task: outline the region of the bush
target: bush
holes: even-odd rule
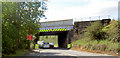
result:
[[[120,27],[120,25],[118,25],[118,22],[119,21],[112,20],[110,23],[111,24],[106,26],[102,26],[101,22],[100,24],[100,21],[95,22],[91,23],[91,26],[89,26],[84,30],[85,32],[83,38],[78,40],[72,43],[75,44],[85,46],[84,48],[91,50],[99,50],[103,51],[116,52],[114,53],[119,52],[120,52],[120,46],[118,44],[118,36],[119,38],[118,34],[119,36],[118,31],[118,26]]]
[[[107,38],[109,38],[107,39],[114,42],[118,42],[119,33],[118,32],[118,22],[114,20],[113,20],[109,23],[111,24],[107,26],[102,29],[102,31],[103,31],[107,34],[108,34]]]
[[[101,21],[99,21],[91,23],[91,26],[89,26],[83,31],[87,31],[84,33],[84,37],[88,37],[92,39],[93,40],[98,40],[105,39],[105,35],[106,33],[100,30],[103,28],[102,23],[99,22]]]
[[[73,44],[82,45],[87,45],[87,43],[91,40],[88,38],[83,38],[78,40],[74,42],[73,43]]]

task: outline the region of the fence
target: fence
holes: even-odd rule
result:
[[[74,22],[77,21],[88,21],[99,20],[106,19],[110,19],[110,15],[106,15],[102,16],[97,16],[85,17],[76,18],[75,17]]]

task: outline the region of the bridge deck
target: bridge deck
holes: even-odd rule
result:
[[[39,32],[48,32],[61,31],[68,31],[73,29],[73,19],[68,19],[70,20],[65,20],[57,21],[43,22],[41,23],[41,27]]]

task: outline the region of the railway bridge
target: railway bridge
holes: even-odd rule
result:
[[[63,20],[55,21],[41,22],[41,26],[38,36],[54,35],[58,35],[58,46],[62,48],[67,48],[67,44],[70,44],[72,41],[77,40],[79,35],[83,36],[81,35],[83,34],[82,30],[84,29],[88,26],[89,26],[91,22],[94,22],[98,20],[90,21],[76,21],[75,23],[73,19],[69,19],[67,20]],[[102,19],[101,22],[103,25],[108,25],[111,19]]]

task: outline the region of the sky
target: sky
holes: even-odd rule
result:
[[[42,18],[41,21],[41,22],[48,21],[60,20],[69,19],[76,19],[80,20],[80,18],[88,17],[101,16],[105,16],[107,19],[109,14],[109,18],[114,19],[116,19],[117,21],[118,17],[118,0],[48,0],[48,2],[46,2],[48,7],[48,9],[45,13],[45,14],[47,18],[47,19]],[[82,20],[84,20],[83,18]],[[89,20],[88,18],[87,20]]]

